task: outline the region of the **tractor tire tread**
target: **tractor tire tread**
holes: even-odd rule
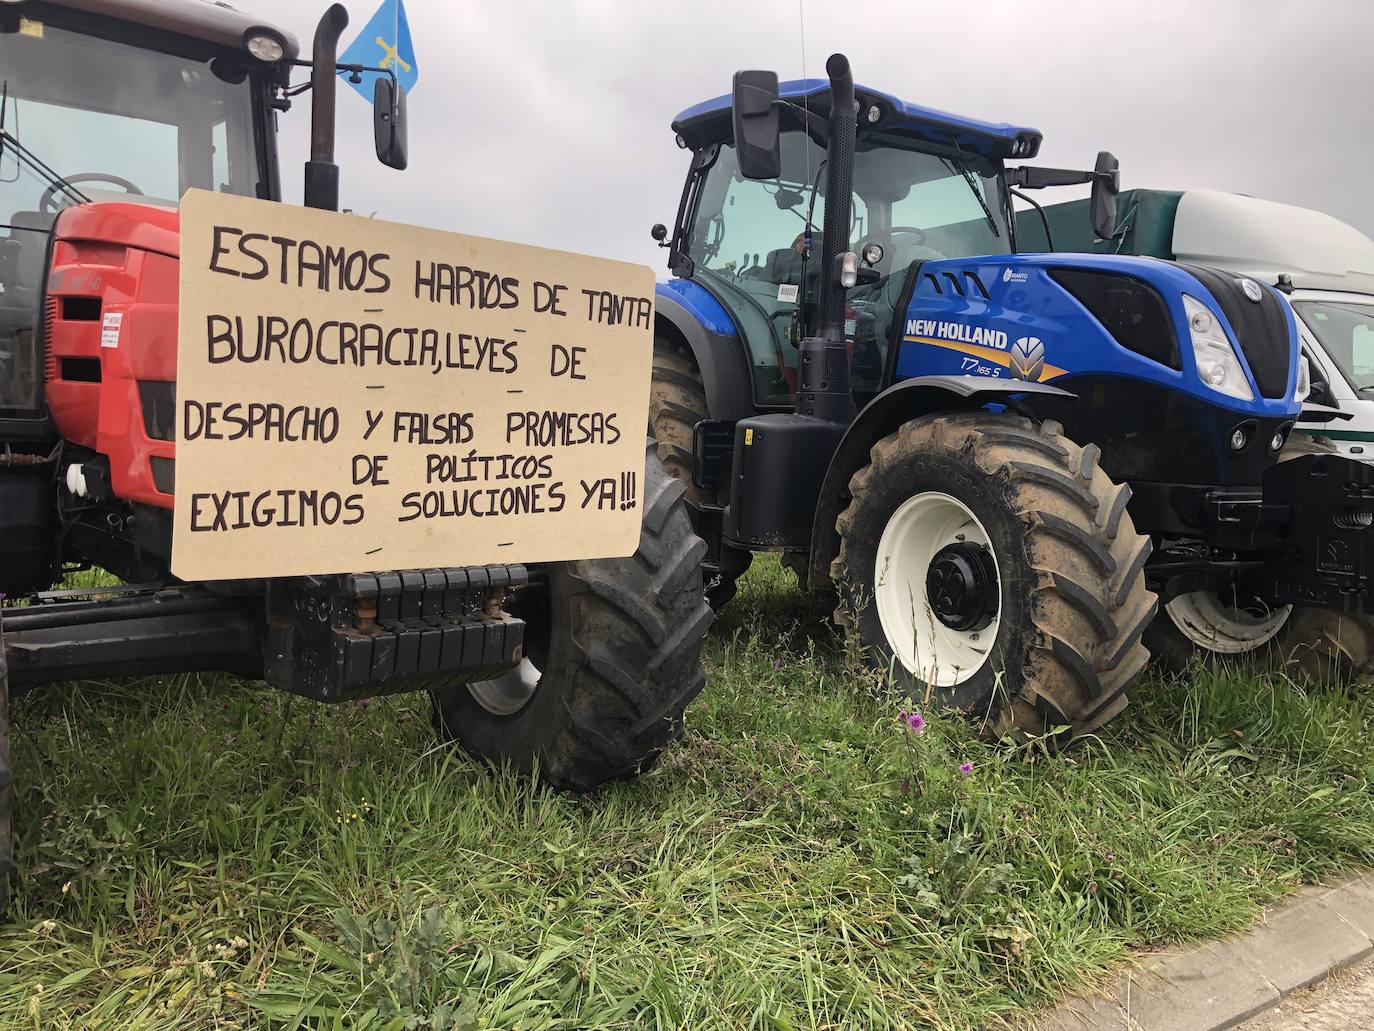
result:
[[[659,460],[655,442],[646,442],[645,514],[636,555],[617,559],[578,560],[549,567],[550,592],[562,600],[563,621],[550,632],[562,636],[558,668],[544,670],[544,677],[558,677],[557,694],[518,730],[510,724],[526,718],[524,711],[506,721],[483,718],[465,685],[453,685],[434,693],[435,722],[443,737],[456,740],[479,758],[529,772],[536,768],[544,780],[558,788],[580,792],[647,769],[682,732],[684,709],[704,686],[700,654],[711,619],[700,577],[701,542],[693,530],[680,485]],[[526,709],[534,710],[539,693]]]
[[[671,476],[681,483],[689,504],[695,507],[716,502],[713,492],[696,486],[692,480],[694,462],[693,435],[695,424],[709,418],[709,408],[703,380],[693,357],[667,336],[656,336],[654,345],[648,432],[657,444],[660,457]],[[736,595],[738,577],[748,565],[747,561],[737,567],[708,568],[705,595],[712,610],[718,611]]]
[[[965,453],[986,475],[1003,479],[1010,488],[1027,534],[1030,565],[1039,582],[1032,588],[1032,641],[1025,660],[1024,683],[1015,697],[993,699],[989,731],[1039,737],[1062,725],[1069,730],[1056,744],[1096,730],[1126,705],[1126,693],[1149,657],[1139,640],[1157,603],[1145,583],[1143,567],[1150,552],[1150,539],[1137,533],[1125,508],[1130,492],[1100,469],[1100,449],[1093,444],[1079,445],[1065,437],[1058,422],[1034,422],[1018,415],[980,411],[939,414],[909,421],[871,447],[869,463],[850,478],[851,501],[837,520],[841,548],[830,568],[836,584],[867,582],[862,571],[848,569],[851,541],[866,491],[891,471],[904,455],[927,448]],[[836,621],[852,633],[858,632],[853,613],[843,603],[836,611]]]

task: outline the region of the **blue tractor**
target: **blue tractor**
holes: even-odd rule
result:
[[[674,277],[658,286],[651,428],[669,470],[687,483],[699,534],[707,541],[709,600],[724,605],[755,551],[778,551],[806,589],[838,592],[837,616],[873,664],[914,695],[974,713],[990,731],[1073,736],[1094,730],[1126,705],[1126,691],[1154,653],[1177,665],[1199,650],[1284,661],[1327,678],[1366,673],[1374,643],[1365,614],[1374,612],[1374,468],[1288,439],[1296,419],[1336,417],[1309,404],[1293,314],[1278,292],[1247,277],[1158,259],[1018,252],[1012,195],[1048,186],[1091,183],[1090,219],[1099,238],[1116,232],[1117,161],[1104,151],[1091,172],[1007,165],[1035,157],[1042,138],[1036,130],[944,114],[853,83],[847,59],[833,55],[826,80],[779,81],[773,72],[737,72],[732,93],[684,110],[672,125],[691,162],[674,226],[654,226]]]

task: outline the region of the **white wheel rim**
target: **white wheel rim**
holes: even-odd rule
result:
[[[522,658],[520,664],[495,678],[468,684],[468,689],[474,698],[483,708],[497,716],[509,716],[521,710],[533,696],[538,687],[542,673],[529,658]]]
[[[968,680],[987,662],[998,631],[1001,607],[1000,572],[987,530],[967,506],[952,496],[937,492],[924,492],[904,501],[890,517],[879,540],[874,575],[874,603],[889,648],[904,668],[932,687],[954,687]],[[989,624],[977,630],[959,631],[939,621],[927,595],[926,577],[934,557],[942,548],[962,540],[985,546],[992,555],[999,609]]]
[[[1200,591],[1178,596],[1166,604],[1165,609],[1174,626],[1192,643],[1209,652],[1225,654],[1242,654],[1258,648],[1276,636],[1287,620],[1292,609],[1291,604],[1263,612],[1254,612],[1227,601],[1216,592]]]

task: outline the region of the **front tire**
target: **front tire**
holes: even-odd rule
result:
[[[1234,590],[1196,591],[1177,596],[1164,604],[1143,638],[1156,665],[1166,673],[1181,673],[1201,656],[1208,655],[1248,663],[1267,654],[1269,648],[1283,633],[1290,622],[1292,606],[1269,607],[1262,600]]]
[[[646,450],[645,503],[639,549],[627,558],[571,561],[543,566],[544,589],[526,591],[513,611],[526,620],[527,655],[519,668],[481,684],[457,684],[432,692],[434,721],[441,738],[455,742],[480,759],[530,774],[537,768],[542,779],[564,790],[588,791],[607,781],[646,770],[682,732],[684,708],[705,684],[699,655],[712,617],[703,595],[701,561],[706,546],[693,532],[679,482],[668,475],[651,441]]]
[[[1140,638],[1157,605],[1143,578],[1151,542],[1136,532],[1125,509],[1130,488],[1113,483],[1097,464],[1099,448],[1069,442],[1056,423],[982,411],[923,417],[908,423],[872,447],[869,462],[850,481],[851,502],[837,522],[842,544],[831,575],[842,595],[836,618],[854,634],[868,659],[915,697],[957,708],[983,720],[989,732],[1040,735],[1062,726],[1071,737],[1092,732],[1126,706],[1126,690],[1149,660]]]

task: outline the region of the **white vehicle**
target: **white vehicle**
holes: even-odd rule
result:
[[[1085,238],[1085,200],[1045,208],[1054,250],[1133,254],[1160,257],[1232,271],[1280,287],[1288,296],[1298,320],[1312,379],[1310,402],[1339,408],[1352,418],[1322,423],[1300,423],[1297,429],[1332,439],[1338,448],[1354,456],[1374,458],[1374,241],[1353,227],[1323,212],[1236,194],[1210,190],[1169,191],[1133,190],[1119,195],[1119,235],[1112,241]],[[1034,249],[1045,237],[1045,226],[1034,209],[1017,213],[1021,249]]]

